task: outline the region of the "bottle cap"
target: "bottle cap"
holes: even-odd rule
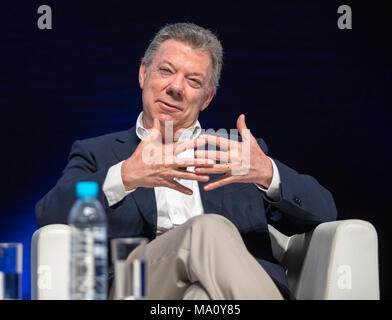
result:
[[[95,197],[98,195],[98,184],[97,182],[89,181],[81,181],[76,183],[76,194],[78,198]]]

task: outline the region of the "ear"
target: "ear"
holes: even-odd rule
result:
[[[215,94],[216,90],[215,86],[208,94],[207,98],[205,102],[200,109],[200,111],[202,111],[206,109],[210,103]]]
[[[143,59],[142,61],[139,68],[139,82],[140,88],[142,88],[143,90],[144,82],[146,77],[147,67],[146,63]]]

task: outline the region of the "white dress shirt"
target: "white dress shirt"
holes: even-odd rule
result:
[[[190,218],[204,213],[204,209],[202,204],[198,182],[193,180],[187,180],[174,178],[178,182],[193,191],[193,195],[187,195],[173,189],[165,187],[154,187],[158,215],[157,228],[157,235],[185,222]],[[103,185],[103,191],[107,199],[109,206],[113,206],[136,189],[126,191],[121,177],[121,171],[122,161],[109,168],[106,178]],[[273,176],[272,181],[268,189],[261,188],[260,186],[256,185],[259,189],[265,192],[268,197],[275,201],[279,201],[280,195],[280,178],[278,170],[273,160],[271,159],[273,170]],[[184,141],[197,138],[201,132],[201,127],[198,120],[194,125],[184,130],[180,136],[178,141]],[[136,124],[136,134],[142,140],[148,135],[149,130],[143,127],[142,116],[143,112],[141,112],[138,117]],[[177,155],[180,158],[194,158],[194,149],[189,149]],[[188,167],[188,171],[194,171],[194,167]]]

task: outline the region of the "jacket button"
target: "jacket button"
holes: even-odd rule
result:
[[[296,204],[300,206],[301,204],[301,199],[298,197],[294,197],[294,201]]]

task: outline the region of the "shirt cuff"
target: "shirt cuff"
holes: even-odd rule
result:
[[[274,161],[270,158],[269,158],[271,161],[273,169],[273,175],[271,183],[268,189],[266,189],[256,184],[255,184],[260,190],[264,191],[269,198],[276,202],[280,201],[280,181],[281,183],[279,172],[277,167]]]
[[[134,189],[126,191],[124,187],[121,175],[121,169],[123,161],[122,161],[110,167],[107,174],[102,188],[107,200],[110,207],[121,201],[124,197],[131,193]]]

